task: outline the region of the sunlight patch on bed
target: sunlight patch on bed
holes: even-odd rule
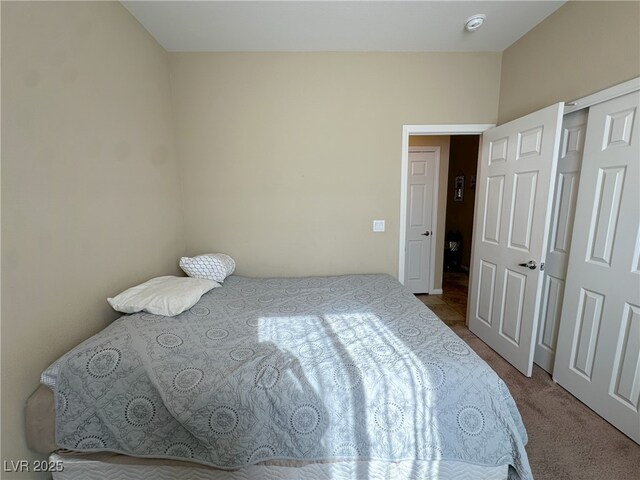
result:
[[[437,448],[437,422],[430,412],[430,407],[437,401],[436,394],[444,379],[440,369],[435,365],[423,361],[413,352],[410,344],[395,333],[376,315],[370,312],[349,312],[338,314],[266,317],[261,317],[258,323],[258,333],[260,342],[272,342],[279,349],[287,352],[299,362],[309,383],[320,397],[327,391],[343,390],[343,423],[345,430],[356,432],[356,424],[366,420],[368,435],[376,440],[389,457],[393,457],[396,447],[392,439],[397,432],[406,429],[408,434],[415,435],[424,441],[418,448]],[[332,371],[326,371],[327,359],[331,359]],[[416,401],[415,395],[420,395],[423,401]],[[415,405],[423,405],[420,410]]]

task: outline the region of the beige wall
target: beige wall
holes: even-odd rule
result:
[[[496,121],[501,54],[327,53],[170,53],[171,82],[179,156],[182,162],[188,248],[190,254],[212,251],[224,251],[237,258],[237,273],[260,276],[300,275],[384,272],[397,276],[398,256],[402,125],[440,123],[492,123]],[[372,233],[373,219],[386,219],[386,233]]]
[[[450,136],[413,135],[409,137],[409,147],[432,146],[440,146],[440,166],[438,182],[438,194],[437,225],[435,225],[436,250],[433,265],[435,269],[434,276],[434,289],[442,289],[443,260],[447,196],[447,178],[449,166],[450,146]]]
[[[1,326],[2,366],[2,460],[32,459],[34,455],[26,449],[23,428],[23,403],[38,385],[40,372],[60,355],[106,325],[116,314],[107,306],[106,297],[154,275],[177,273],[176,262],[185,249],[181,224],[181,197],[171,120],[167,54],[119,3],[2,2],[2,322]],[[28,474],[2,474],[2,478],[30,478]]]
[[[499,113],[499,123],[503,123],[557,102],[573,100],[635,77],[640,76],[640,2],[593,2],[571,1],[563,6],[503,52]]]

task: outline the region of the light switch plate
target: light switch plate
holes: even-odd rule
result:
[[[373,223],[373,232],[384,232],[385,230],[385,220],[374,220]]]

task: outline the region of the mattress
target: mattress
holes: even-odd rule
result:
[[[432,462],[410,461],[391,462],[379,461],[350,461],[299,465],[294,462],[283,462],[272,465],[252,465],[233,471],[224,471],[205,466],[167,460],[138,459],[110,453],[83,454],[68,452],[57,452],[48,457],[54,466],[57,461],[64,467],[62,471],[53,473],[53,480],[120,480],[125,479],[148,480],[173,480],[177,479],[206,480],[351,480],[507,480],[507,466],[483,466],[453,461],[438,461]]]
[[[384,469],[409,465],[409,472],[455,462],[490,467],[513,466],[520,479],[532,478],[524,448],[527,438],[521,418],[504,382],[485,363],[413,295],[388,274],[286,279],[255,279],[232,276],[219,288],[207,293],[193,309],[171,318],[145,314],[128,314],[72,350],[45,372],[42,380],[54,390],[56,410],[56,446],[79,452],[111,452],[137,457],[187,461],[236,472],[275,462],[301,462],[322,476],[327,468],[354,468],[358,473],[364,464]]]

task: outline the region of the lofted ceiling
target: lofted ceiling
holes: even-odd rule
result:
[[[564,1],[365,1],[182,1],[122,1],[122,3],[166,50],[175,52],[202,51],[356,51],[409,52],[432,51],[462,52],[477,51],[502,51],[565,3]],[[486,14],[487,18],[482,28],[472,34],[463,30],[466,18],[478,13]]]

